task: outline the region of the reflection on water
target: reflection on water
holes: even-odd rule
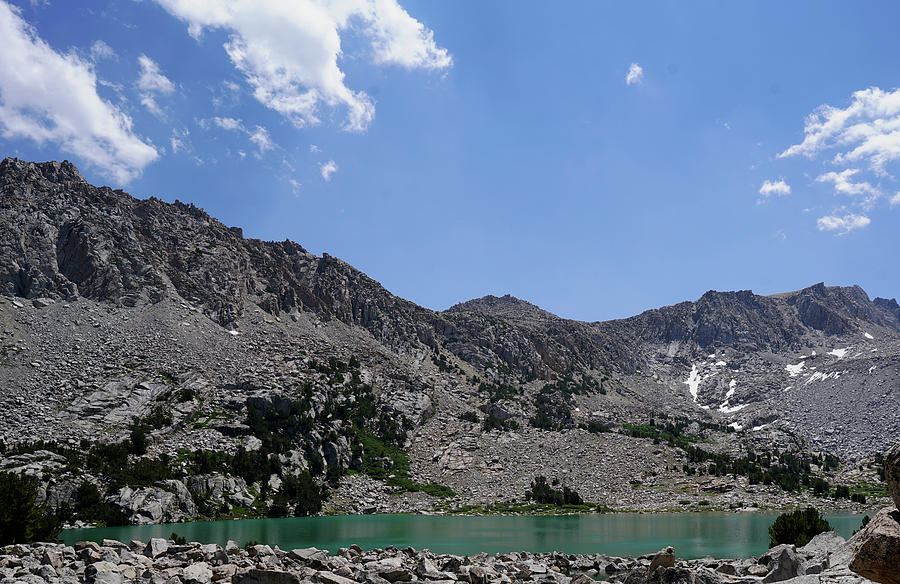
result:
[[[174,531],[192,541],[224,543],[230,539],[243,543],[253,540],[287,549],[312,546],[333,551],[355,543],[366,549],[388,546],[426,548],[439,553],[471,554],[483,551],[491,553],[525,550],[535,552],[564,551],[568,553],[598,553],[620,556],[633,556],[652,552],[668,545],[675,546],[678,557],[745,557],[762,554],[769,546],[768,529],[776,514],[684,514],[628,514],[515,517],[442,517],[407,515],[377,515],[245,520],[73,530],[65,530],[61,536],[67,544],[86,539],[98,541],[104,538],[147,541],[150,537],[167,537]],[[846,538],[860,525],[861,515],[827,516],[833,528]]]

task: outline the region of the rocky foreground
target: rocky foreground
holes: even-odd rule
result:
[[[242,584],[397,584],[411,582],[439,584],[587,584],[601,579],[628,584],[708,584],[785,582],[791,584],[821,583],[864,584],[870,581],[849,570],[857,543],[831,532],[820,534],[804,547],[779,545],[758,558],[719,560],[713,559],[677,560],[673,548],[637,558],[600,555],[571,555],[557,552],[544,554],[521,552],[491,555],[482,553],[467,557],[392,547],[366,551],[354,545],[331,555],[326,551],[310,548],[285,551],[262,544],[242,548],[230,541],[224,549],[216,544],[189,543],[180,545],[171,540],[153,539],[148,543],[133,541],[127,544],[118,541],[80,542],[72,546],[53,544],[15,545],[5,547],[0,554],[0,582],[117,584],[127,582],[162,584],[208,584],[214,582]]]

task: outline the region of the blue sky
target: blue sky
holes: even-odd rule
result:
[[[84,2],[0,1],[0,30],[8,44],[0,58],[0,134],[4,155],[36,160],[71,159],[91,182],[124,188],[136,196],[189,201],[253,237],[296,240],[312,252],[340,256],[399,295],[436,310],[480,295],[512,293],[565,317],[602,321],[697,297],[707,290],[751,289],[764,295],[816,284],[860,284],[873,296],[898,296],[900,156],[900,37],[894,31],[900,12],[897,3],[762,2],[648,3],[482,1],[306,0],[163,0]]]

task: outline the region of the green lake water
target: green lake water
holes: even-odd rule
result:
[[[768,529],[777,514],[684,513],[680,514],[608,514],[604,515],[475,517],[400,515],[368,515],[226,521],[66,530],[60,535],[65,543],[108,538],[127,542],[133,539],[146,541],[153,537],[168,537],[173,531],[191,541],[225,544],[230,538],[242,544],[251,540],[278,546],[285,550],[311,546],[332,551],[355,543],[366,549],[390,546],[426,548],[438,553],[472,554],[482,551],[491,553],[527,550],[534,552],[564,551],[568,553],[599,553],[617,556],[633,556],[656,551],[667,545],[674,545],[678,556],[684,558],[704,557],[733,558],[759,555],[768,548]],[[847,538],[861,524],[861,515],[833,515],[827,517],[833,529]]]

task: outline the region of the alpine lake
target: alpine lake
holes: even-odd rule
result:
[[[501,553],[516,551],[544,552],[559,551],[574,554],[604,554],[612,556],[635,556],[654,552],[666,546],[674,546],[678,557],[689,559],[710,556],[717,558],[740,558],[762,555],[769,547],[768,529],[778,513],[617,513],[592,515],[538,516],[486,516],[352,515],[272,519],[254,519],[63,530],[60,538],[69,545],[81,540],[100,541],[105,538],[128,542],[134,539],[145,542],[154,537],[169,538],[173,532],[191,541],[224,545],[229,539],[244,544],[251,541],[287,549],[314,547],[334,552],[355,543],[365,549],[388,547],[426,549],[439,553],[470,555],[480,552]],[[825,514],[832,528],[846,539],[861,525],[862,516],[853,514]]]

